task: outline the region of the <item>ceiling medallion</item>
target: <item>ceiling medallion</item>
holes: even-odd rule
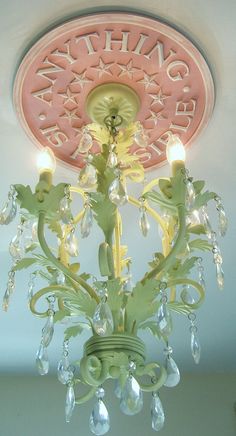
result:
[[[212,78],[208,66],[199,51],[188,39],[168,25],[162,23],[158,20],[127,13],[106,13],[86,16],[64,23],[42,37],[31,49],[24,58],[17,73],[14,90],[14,104],[23,126],[30,138],[41,147],[50,147],[58,159],[75,168],[80,168],[84,166],[87,153],[82,153],[79,148],[83,127],[93,120],[98,122],[97,115],[103,110],[100,106],[105,106],[115,97],[111,94],[114,83],[123,85],[124,98],[122,102],[125,112],[124,119],[129,120],[127,111],[131,110],[131,121],[135,116],[144,126],[147,144],[141,147],[134,143],[131,148],[131,153],[139,156],[140,161],[146,169],[163,164],[166,160],[166,146],[171,134],[177,134],[187,147],[197,136],[211,117],[214,101],[214,91]],[[99,107],[94,106],[98,87],[103,91],[103,101],[99,93]],[[99,153],[100,147],[94,142],[91,154]],[[126,86],[130,97],[126,102]],[[89,106],[92,94],[94,99]]]

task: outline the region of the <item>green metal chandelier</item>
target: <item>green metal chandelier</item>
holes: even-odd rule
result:
[[[156,178],[144,187],[142,194],[139,198],[134,198],[127,192],[126,179],[143,184],[144,170],[137,156],[129,154],[133,142],[143,147],[146,139],[144,130],[140,122],[134,121],[137,110],[132,95],[126,95],[132,109],[128,116],[119,97],[105,106],[104,113],[97,111],[100,96],[104,103],[106,88],[99,88],[99,95],[90,95],[87,111],[96,122],[85,126],[78,150],[87,154],[87,163],[79,173],[78,186],[71,186],[63,182],[54,187],[52,179],[56,163],[52,150],[44,147],[38,158],[39,181],[33,193],[29,186],[15,185],[11,187],[7,201],[0,213],[0,224],[7,225],[16,217],[18,204],[20,208],[20,220],[16,234],[10,243],[9,250],[13,261],[3,301],[3,309],[8,310],[9,301],[15,287],[15,273],[25,268],[30,270],[28,296],[30,309],[33,314],[46,320],[36,358],[37,369],[44,376],[49,370],[47,350],[53,337],[55,325],[65,319],[71,321],[80,318],[77,323],[65,328],[62,357],[58,364],[58,378],[67,388],[65,409],[66,421],[70,421],[74,408],[95,396],[95,404],[90,417],[89,425],[92,432],[98,436],[107,433],[110,427],[110,421],[104,398],[106,379],[115,380],[115,395],[119,398],[121,411],[127,415],[134,415],[143,408],[143,390],[152,394],[151,407],[152,427],[156,432],[163,428],[165,417],[159,393],[162,386],[175,387],[180,379],[179,369],[173,358],[169,339],[173,328],[172,312],[177,312],[189,318],[191,351],[195,362],[200,363],[200,344],[197,331],[195,312],[203,302],[205,290],[204,269],[200,252],[209,251],[213,253],[218,286],[222,290],[224,282],[221,253],[218,245],[216,232],[212,230],[208,215],[207,205],[210,200],[215,201],[219,219],[219,234],[224,237],[227,227],[227,221],[220,197],[213,192],[204,191],[204,181],[193,181],[185,167],[185,150],[177,134],[170,136],[167,146],[167,156],[173,174],[168,178]],[[127,247],[122,244],[122,205],[128,202],[139,210],[139,226],[143,236],[147,236],[150,227],[148,215],[155,219],[160,230],[162,243],[162,252],[155,252],[145,275],[133,284],[131,272],[131,259],[127,255]],[[94,220],[103,233],[104,239],[98,248],[99,277],[94,277],[88,272],[80,271],[80,264],[72,260],[78,257],[78,237],[85,238],[89,236]],[[157,361],[147,363],[145,346],[139,335],[140,330],[146,330],[159,341],[164,343],[165,366]],[[85,330],[90,330],[91,336],[84,346],[83,358],[72,365],[69,356],[69,342],[72,337],[78,337]],[[71,204],[75,195],[82,195],[83,207],[76,216],[72,214]],[[58,246],[50,248],[45,238],[45,228],[57,235]],[[100,154],[90,154],[94,139],[99,144]],[[44,299],[48,307],[43,312],[38,309],[38,301]],[[45,281],[45,288],[36,289],[38,276]],[[199,280],[192,280],[191,275],[196,269]],[[81,384],[87,389],[81,396],[80,389]]]

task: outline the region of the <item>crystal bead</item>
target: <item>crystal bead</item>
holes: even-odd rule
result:
[[[143,406],[143,395],[140,387],[136,379],[131,375],[129,375],[127,379],[121,394],[120,404],[120,408],[123,413],[127,415],[134,415],[140,412]]]
[[[16,215],[17,211],[17,207],[16,200],[12,197],[10,198],[9,198],[2,210],[0,212],[0,224],[5,225],[10,224],[8,223],[12,222]]]
[[[89,236],[92,227],[93,219],[93,214],[90,205],[86,205],[85,208],[82,220],[81,221],[81,234],[82,238],[85,238]]]
[[[192,210],[190,214],[187,215],[186,220],[186,224],[192,226],[196,226],[201,224],[201,218],[198,210],[194,209],[196,210]]]
[[[97,181],[97,176],[96,169],[92,164],[88,163],[80,172],[79,179],[79,186],[84,189],[89,190],[95,188]]]
[[[81,137],[80,142],[78,147],[78,151],[81,153],[87,153],[89,151],[93,144],[93,139],[91,135],[87,132],[84,132]]]
[[[103,399],[105,395],[105,391],[103,387],[101,386],[97,388],[95,394],[98,399]]]
[[[143,148],[147,147],[148,143],[147,145],[148,138],[147,137],[142,130],[140,130],[136,132],[135,133],[133,137],[135,142],[138,146]]]
[[[145,208],[141,208],[140,211],[139,222],[139,226],[142,233],[144,237],[146,237],[150,228],[150,226],[147,215],[146,210]]]
[[[200,342],[197,334],[196,327],[194,328],[191,327],[191,350],[193,358],[196,364],[198,364],[200,360],[201,350]]]
[[[69,224],[72,220],[73,219],[70,204],[71,202],[69,196],[67,195],[65,195],[60,202],[59,209],[60,217],[63,223],[65,224]]]
[[[44,346],[44,347],[48,347],[52,339],[54,331],[54,319],[53,314],[50,314],[42,331],[42,342]]]
[[[223,289],[224,287],[224,274],[221,263],[216,263],[216,274],[217,282],[219,289]]]
[[[92,433],[99,436],[99,435],[103,435],[107,433],[109,431],[110,427],[110,421],[108,412],[106,407],[104,403],[101,399],[98,399],[98,400],[95,404],[89,419],[89,426]]]
[[[183,288],[182,292],[181,293],[181,297],[182,301],[186,304],[194,304],[195,302],[194,298],[193,298],[189,292],[189,286],[185,285]]]
[[[11,294],[8,287],[7,288],[4,295],[2,305],[3,310],[4,310],[6,313],[9,307],[10,297]]]
[[[66,237],[65,246],[65,248],[68,253],[71,257],[77,257],[78,255],[78,241],[74,233],[74,228],[72,228]]]
[[[180,379],[180,373],[176,363],[172,357],[168,356],[167,355],[166,362],[166,367],[167,377],[165,381],[164,386],[169,387],[174,387],[179,383]]]
[[[48,373],[49,369],[49,362],[48,358],[47,351],[46,347],[41,343],[36,355],[36,364],[38,371],[40,375],[45,375]]]
[[[108,336],[112,334],[113,332],[114,326],[112,313],[109,306],[106,302],[102,301],[97,305],[93,318],[93,327],[96,333],[100,336]]]
[[[224,210],[223,207],[219,207],[218,209],[219,217],[219,232],[222,237],[224,237],[227,231],[228,225],[228,221]]]
[[[132,293],[134,286],[134,284],[130,275],[125,281],[123,285],[123,292],[128,295],[130,295]]]
[[[115,178],[111,184],[108,191],[110,200],[112,202],[118,206],[124,205],[128,200],[128,198],[126,190],[119,178]]]
[[[73,370],[69,362],[68,356],[62,356],[62,359],[59,361],[57,371],[58,380],[63,384],[66,384],[72,380],[73,376]]]
[[[65,283],[65,274],[64,276],[63,272],[59,271],[57,271],[56,276],[56,282],[58,285],[62,285],[62,287]]]
[[[166,303],[161,303],[161,304],[158,309],[157,314],[157,320],[159,328],[162,334],[167,336],[171,333],[172,329],[172,322],[170,313],[167,307]]]
[[[38,221],[36,220],[32,222],[31,231],[31,236],[32,242],[37,242],[38,240]]]
[[[25,249],[24,240],[22,236],[22,232],[21,229],[18,229],[17,234],[14,236],[9,245],[9,252],[13,259],[17,260],[21,260],[25,255]]]
[[[74,390],[73,385],[69,385],[67,389],[65,407],[65,414],[66,422],[69,423],[71,419],[72,415],[75,405],[75,394]]]
[[[195,190],[192,182],[189,178],[186,183],[186,206],[187,210],[189,210],[193,209],[195,201]]]
[[[121,386],[120,381],[118,378],[115,382],[115,387],[114,391],[115,395],[118,399],[120,399],[122,394],[122,390]]]
[[[202,216],[203,222],[204,227],[208,238],[211,239],[212,237],[212,228],[210,223],[208,214],[204,205],[201,209]]]
[[[158,395],[154,393],[152,397],[151,408],[152,428],[153,430],[158,431],[162,429],[164,425],[165,419],[165,417],[163,407],[161,401]]]
[[[113,151],[111,151],[108,156],[107,163],[107,167],[112,168],[116,167],[118,163],[118,161],[116,153]]]

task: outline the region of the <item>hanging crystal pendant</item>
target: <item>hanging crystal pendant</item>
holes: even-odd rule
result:
[[[9,290],[9,288],[8,286],[4,294],[2,303],[2,307],[5,312],[7,312],[8,308],[9,308],[10,296],[11,294]]]
[[[36,275],[36,271],[35,273],[31,273],[30,275],[30,279],[28,283],[28,295],[27,293],[28,302],[30,302],[31,298],[32,300],[35,285]]]
[[[165,419],[165,417],[163,407],[160,399],[157,393],[156,392],[152,394],[151,408],[152,428],[154,431],[158,431],[162,429],[164,425]]]
[[[60,217],[63,223],[65,224],[69,224],[72,220],[73,218],[70,205],[71,201],[69,197],[69,193],[68,195],[65,195],[60,202],[59,209]]]
[[[91,135],[85,129],[83,133],[84,134],[82,134],[78,148],[78,151],[81,153],[87,153],[89,151],[93,144],[93,139]]]
[[[216,263],[216,273],[217,283],[220,290],[221,288],[221,291],[224,287],[224,274],[221,263]]]
[[[172,321],[170,313],[165,302],[162,302],[159,307],[157,313],[157,318],[158,326],[162,334],[166,336],[169,336],[172,330]]]
[[[53,312],[49,314],[47,321],[42,331],[42,342],[45,347],[48,347],[52,339],[54,331],[54,312]]]
[[[45,375],[48,373],[49,369],[49,362],[47,352],[47,350],[43,343],[41,343],[36,355],[36,364],[38,371],[40,375]]]
[[[9,245],[9,252],[13,259],[17,260],[21,260],[25,255],[25,250],[26,250],[24,237],[23,236],[23,224],[21,223],[17,228],[17,234],[14,236]]]
[[[108,304],[105,297],[103,297],[101,301],[97,306],[93,317],[93,327],[96,333],[100,336],[108,336],[112,334],[114,329],[114,325],[112,313]]]
[[[116,379],[115,383],[115,387],[114,392],[115,396],[119,399],[121,398],[122,390],[121,383],[120,385],[120,380],[118,379]]]
[[[17,211],[17,206],[15,196],[16,192],[14,186],[11,186],[10,190],[8,194],[8,199],[2,210],[0,212],[0,224],[5,225],[10,224],[8,223],[12,222],[16,215]]]
[[[98,436],[106,434],[109,431],[110,427],[110,420],[108,412],[106,407],[102,399],[104,397],[105,393],[103,388],[99,387],[96,392],[97,401],[96,402],[90,416],[89,422],[89,426],[92,433]]]
[[[186,180],[186,206],[187,210],[189,210],[193,209],[195,201],[195,190],[192,181],[191,177]]]
[[[201,348],[199,338],[197,334],[197,329],[195,328],[194,330],[192,327],[191,332],[191,350],[193,358],[196,364],[198,364],[200,360],[201,352]]]
[[[176,363],[172,357],[169,355],[173,352],[172,351],[171,347],[168,347],[167,349],[166,366],[165,364],[167,375],[167,377],[165,381],[164,386],[169,387],[174,387],[179,383],[180,379],[180,373]]]
[[[134,284],[132,280],[132,276],[130,274],[125,281],[123,285],[123,292],[128,295],[130,295],[132,293],[134,286]]]
[[[97,174],[96,169],[92,164],[88,162],[86,166],[80,171],[79,178],[78,182],[80,187],[86,190],[89,190],[95,188],[97,181]]]
[[[140,412],[143,406],[143,395],[140,387],[136,379],[130,374],[127,378],[126,382],[123,389],[122,388],[120,403],[120,408],[123,413],[127,415],[134,415]]]
[[[56,282],[58,285],[62,285],[62,287],[65,283],[65,276],[62,271],[57,271],[56,276]]]
[[[124,205],[128,200],[128,196],[125,188],[119,178],[120,177],[118,177],[114,179],[109,188],[108,192],[111,203],[112,202],[118,206]]]
[[[71,419],[72,415],[75,405],[75,395],[74,388],[72,383],[69,383],[68,386],[66,395],[65,410],[65,418],[67,423],[69,423]]]
[[[204,290],[206,287],[204,276],[204,268],[202,264],[202,258],[198,258],[197,265],[199,277],[199,283],[203,288]]]
[[[150,228],[150,223],[149,223],[145,207],[141,207],[140,209],[139,224],[140,229],[144,237],[146,237]]]
[[[207,235],[208,239],[211,239],[212,232],[212,228],[210,223],[208,214],[205,206],[204,205],[201,209],[202,218],[204,227]]]
[[[135,142],[138,146],[143,148],[148,146],[148,138],[144,131],[143,127],[141,123],[139,123],[138,128],[138,130],[134,133],[133,138]]]
[[[219,232],[222,237],[226,234],[228,226],[228,222],[223,205],[219,196],[215,196],[214,200],[216,201],[216,208],[218,212]]]
[[[70,365],[68,356],[62,356],[62,357],[58,364],[57,373],[58,379],[61,383],[65,385],[66,384],[73,378],[73,370],[71,366]]]
[[[82,220],[81,221],[81,234],[82,238],[85,238],[89,236],[92,227],[93,219],[93,215],[91,207],[89,204],[86,204]]]
[[[109,155],[108,156],[107,163],[107,167],[111,168],[115,168],[117,166],[118,162],[117,156],[115,152],[114,151],[110,151]]]
[[[190,304],[194,304],[195,302],[194,298],[191,295],[189,291],[189,287],[188,285],[184,285],[182,290],[181,293],[181,298],[184,303],[188,305]]]
[[[196,226],[201,224],[201,218],[198,210],[194,209],[196,210],[193,210],[187,215],[186,220],[186,225],[192,226]]]
[[[68,253],[71,257],[77,257],[78,255],[78,241],[75,235],[75,230],[73,226],[70,231],[66,237],[65,246],[65,248]]]

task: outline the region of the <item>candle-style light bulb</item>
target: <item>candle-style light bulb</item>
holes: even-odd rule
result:
[[[53,152],[49,147],[45,147],[38,155],[36,164],[39,172],[39,174],[45,173],[49,173],[53,174],[55,172],[56,166],[56,160]]]
[[[167,143],[166,151],[167,159],[171,166],[174,162],[179,161],[185,162],[186,152],[185,154],[185,149],[178,135],[172,134],[174,135],[171,135]]]

